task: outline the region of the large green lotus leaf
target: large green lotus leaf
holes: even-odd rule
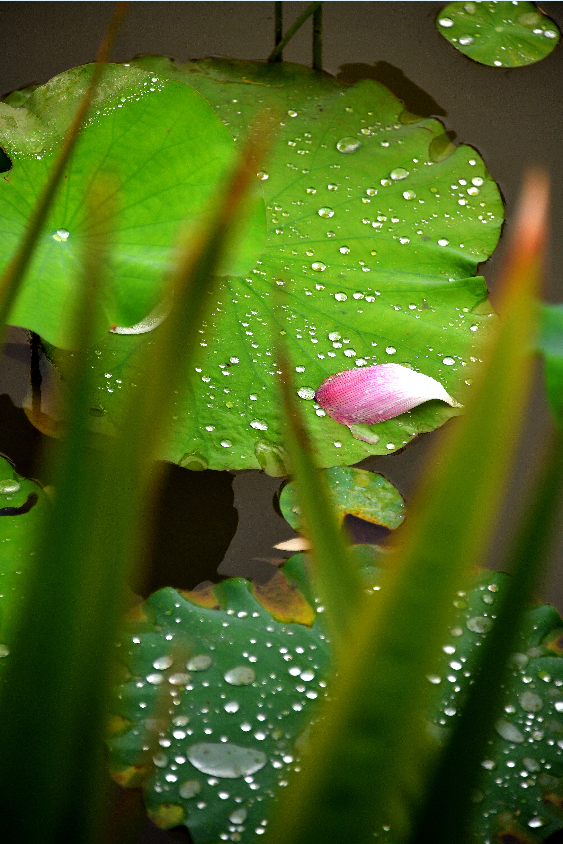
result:
[[[185,400],[177,406],[165,458],[217,469],[266,468],[274,474],[285,474],[277,387],[276,342],[283,335],[296,372],[296,383],[317,448],[317,462],[323,466],[353,463],[372,453],[388,453],[402,447],[419,432],[431,430],[459,412],[436,400],[399,417],[371,427],[380,442],[374,446],[354,439],[347,428],[326,416],[313,400],[314,391],[328,375],[351,367],[392,361],[413,367],[442,382],[450,394],[460,398],[481,336],[491,323],[484,280],[473,275],[479,262],[486,260],[497,242],[503,215],[501,198],[479,155],[470,146],[452,147],[439,121],[411,116],[388,90],[370,79],[346,88],[328,76],[297,65],[265,65],[214,59],[177,66],[165,59],[149,57],[138,64],[193,85],[204,95],[238,140],[259,109],[280,115],[278,134],[262,176],[268,215],[268,245],[251,274],[225,280],[216,307],[200,334],[200,355],[191,374]],[[115,382],[142,384],[142,373],[136,372],[132,352],[151,335],[117,336],[101,340],[92,359],[99,376],[100,405],[110,417],[118,413],[120,398]],[[273,288],[286,296],[278,311],[272,305]]]
[[[346,515],[350,514],[367,521],[393,529],[397,528],[404,518],[404,501],[394,486],[381,475],[361,469],[346,467],[332,467],[323,472],[328,487],[334,512],[341,525]],[[303,529],[302,519],[295,482],[284,485],[280,495],[279,504],[282,514],[294,530],[299,531]]]
[[[229,132],[204,99],[194,89],[127,66],[108,66],[91,118],[80,135],[61,188],[53,204],[22,289],[9,315],[10,323],[30,328],[55,345],[67,347],[69,299],[79,280],[85,242],[98,235],[90,226],[91,215],[85,194],[94,179],[106,174],[115,196],[115,215],[111,220],[111,255],[108,268],[108,293],[101,336],[113,325],[129,325],[140,322],[162,297],[163,274],[169,268],[180,235],[189,223],[195,226],[209,210],[209,204],[239,153]],[[3,264],[15,250],[55,158],[57,148],[91,76],[92,65],[65,73],[32,91],[19,107],[0,102],[0,141],[14,165],[0,183],[0,260]],[[244,237],[225,261],[221,272],[244,273],[251,269],[263,248],[266,235],[264,205],[259,182],[242,218]]]
[[[252,841],[265,828],[277,787],[283,785],[288,772],[299,765],[299,756],[306,744],[307,725],[312,722],[330,677],[331,652],[308,580],[306,554],[294,556],[265,588],[237,579],[190,593],[161,589],[131,613],[118,648],[123,681],[117,686],[108,740],[112,775],[122,786],[143,786],[148,813],[159,826],[187,825],[196,844],[206,844],[236,833],[238,841]],[[483,781],[475,798],[474,841],[484,844],[496,833],[526,833],[528,837],[509,839],[534,844],[562,826],[563,786],[563,621],[551,606],[536,606],[526,611],[518,653],[513,656],[502,716],[496,723],[483,766]],[[457,595],[453,622],[435,675],[428,677],[436,692],[429,716],[437,741],[444,741],[467,691],[484,639],[494,623],[495,603],[506,585],[507,575],[482,571],[468,590]],[[352,549],[376,602],[381,573],[373,567],[361,546]],[[377,840],[393,843],[392,831],[378,831]]]
[[[548,397],[554,414],[559,424],[563,426],[563,305],[542,305],[541,310],[541,322],[540,349],[545,361],[545,378]]]
[[[49,505],[48,497],[36,483],[17,474],[10,462],[0,456],[0,657],[6,657],[11,647],[13,629],[21,604],[24,592],[24,581],[34,554],[45,510]]]
[[[475,61],[486,65],[502,67],[517,67],[537,62],[549,55],[559,41],[560,35],[557,25],[538,10],[531,2],[453,2],[444,7],[437,19],[438,30],[456,49]]]
[[[241,579],[231,579],[216,587],[185,594],[169,588],[158,591],[133,614],[121,640],[119,654],[124,666],[124,682],[118,686],[110,726],[114,734],[108,740],[112,775],[121,784],[131,786],[143,785],[148,813],[158,826],[169,827],[186,823],[196,844],[216,841],[236,831],[244,841],[265,830],[273,791],[284,783],[287,772],[295,766],[296,743],[302,742],[324,688],[329,656],[326,639],[316,619],[316,612],[293,583],[279,573],[267,587],[254,586]]]

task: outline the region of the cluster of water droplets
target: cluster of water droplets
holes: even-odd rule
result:
[[[309,709],[324,693],[328,655],[322,631],[297,624],[279,624],[239,585],[231,595],[236,609],[210,610],[189,603],[172,590],[161,590],[167,595],[156,604],[155,632],[134,634],[120,646],[134,679],[121,688],[121,698],[128,701],[129,711],[137,709],[138,728],[154,769],[148,788],[159,798],[176,807],[188,820],[200,814],[221,840],[245,840],[265,830],[269,802],[278,786],[286,786],[288,771],[299,768],[298,755],[299,737],[315,713]],[[157,715],[166,700],[170,701],[167,720]],[[139,674],[149,652],[153,652],[148,670]],[[182,655],[188,645],[193,650],[189,658]]]

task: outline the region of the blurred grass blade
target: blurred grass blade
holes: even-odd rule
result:
[[[63,142],[56,160],[28,223],[25,234],[16,252],[5,268],[0,279],[0,342],[1,342],[5,324],[32,256],[36,244],[59,186],[80,130],[88,114],[89,109],[103,73],[103,69],[127,6],[127,2],[118,2],[104,38],[100,47],[89,85],[78,110]]]
[[[545,364],[545,379],[548,399],[557,424],[563,431],[563,305],[542,304],[540,308],[541,316],[541,330],[539,344],[539,349],[544,358]]]
[[[535,327],[533,300],[538,282],[547,204],[547,184],[538,173],[528,179],[504,287],[501,326],[465,416],[448,430],[407,522],[403,548],[397,549],[378,593],[364,598],[363,606],[352,621],[349,652],[341,655],[318,728],[312,733],[299,776],[293,779],[281,800],[268,840],[280,844],[313,844],[319,842],[371,841],[376,830],[390,821],[398,841],[408,835],[415,801],[419,799],[433,754],[429,752],[430,739],[423,713],[427,710],[429,686],[427,676],[433,672],[450,623],[456,591],[463,587],[467,576],[481,560],[501,498],[520,429],[531,382],[531,350]]]
[[[0,742],[3,749],[3,764],[0,769],[0,798],[4,823],[18,832],[13,838],[20,844],[56,844],[62,841],[96,844],[100,841],[103,737],[116,636],[126,580],[140,557],[151,491],[158,475],[151,460],[165,431],[174,388],[191,353],[209,293],[209,280],[220,258],[234,218],[254,177],[243,160],[228,183],[229,189],[218,202],[211,223],[193,234],[175,278],[175,308],[154,346],[146,367],[147,387],[139,396],[132,390],[126,402],[125,422],[116,438],[100,453],[89,449],[88,412],[92,403],[90,367],[83,351],[74,355],[74,372],[68,431],[58,463],[55,506],[38,550],[36,569],[30,575],[16,646],[7,665],[6,685],[0,703]],[[99,237],[91,244],[81,315],[74,326],[83,348],[89,344],[95,319],[94,294],[100,286],[99,274],[104,262],[104,237]],[[93,196],[91,214],[107,206],[113,190],[105,189],[105,197]],[[100,232],[109,221],[94,219],[90,230]]]
[[[112,652],[123,589],[121,577],[125,561],[116,557],[103,506],[103,495],[108,493],[109,455],[89,451],[88,410],[90,403],[90,378],[84,348],[91,341],[96,309],[95,292],[99,288],[105,249],[88,243],[85,250],[85,277],[74,326],[83,348],[75,354],[67,436],[63,443],[55,475],[55,503],[37,547],[37,564],[27,578],[16,643],[8,662],[0,704],[0,743],[3,749],[3,763],[0,769],[0,790],[4,823],[17,831],[17,840],[23,844],[53,844],[58,841],[94,842],[101,797],[101,747]],[[94,187],[90,211],[95,225],[100,196]]]
[[[500,714],[509,657],[516,650],[521,619],[539,572],[551,545],[563,495],[563,440],[560,434],[554,437],[544,459],[542,476],[534,492],[520,538],[507,568],[512,575],[496,613],[496,621],[482,648],[479,670],[473,680],[465,706],[454,727],[446,748],[440,759],[410,839],[410,844],[451,844],[453,829],[460,844],[470,837],[466,831],[472,815],[476,810],[471,798],[478,786],[483,772],[481,762],[485,758],[495,718]]]
[[[269,62],[277,61],[283,50],[287,45],[291,39],[311,15],[312,15],[322,6],[322,2],[312,2],[301,14],[279,42],[269,56],[267,60]]]
[[[336,645],[343,644],[350,630],[351,620],[363,594],[359,575],[350,557],[343,536],[331,507],[324,478],[315,466],[312,454],[312,449],[295,397],[295,391],[285,353],[281,348],[277,353],[282,374],[280,380],[286,423],[286,433],[285,442],[289,457],[306,528],[306,534],[312,545],[315,585],[324,607],[326,620]]]

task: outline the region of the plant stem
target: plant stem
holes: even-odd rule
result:
[[[283,37],[283,3],[279,0],[274,3],[274,31],[275,47],[277,48]],[[281,48],[275,59],[269,59],[272,61],[276,61],[281,62],[283,59],[282,51]]]
[[[323,8],[321,3],[313,14],[313,35],[312,58],[312,67],[317,70],[322,70],[322,20]]]
[[[300,29],[303,24],[322,4],[322,2],[315,2],[310,4],[302,14],[298,18],[286,33],[281,40],[276,46],[268,58],[268,62],[273,62],[277,60],[278,55],[281,55],[284,48],[296,32]]]

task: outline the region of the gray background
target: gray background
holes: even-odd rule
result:
[[[528,67],[508,70],[480,66],[461,55],[437,33],[433,21],[444,4],[431,2],[326,2],[324,8],[324,69],[350,82],[364,75],[386,83],[411,111],[435,115],[457,134],[456,140],[476,147],[506,199],[507,233],[524,170],[531,165],[543,165],[551,176],[553,188],[552,235],[548,258],[545,299],[563,302],[563,248],[560,230],[563,196],[563,169],[561,165],[563,52],[560,44],[546,60]],[[190,473],[172,468],[166,488],[146,591],[169,584],[185,588],[215,577],[215,568],[226,553],[222,574],[251,573],[260,578],[271,572],[272,545],[294,534],[270,505],[280,481],[254,472],[238,473],[234,485],[237,512],[233,506],[232,477],[227,473]],[[179,60],[215,55],[264,61],[273,46],[273,2],[132,2],[111,58],[119,62],[144,53],[164,54]],[[0,95],[32,83],[40,83],[69,68],[92,61],[114,6],[104,2],[0,2]],[[527,429],[499,530],[491,550],[491,563],[500,566],[506,541],[519,521],[518,495],[529,485],[541,448],[548,413],[539,378]],[[43,479],[38,456],[42,437],[30,430],[24,417],[5,397],[0,397],[0,450],[15,459],[19,470]],[[365,460],[361,465],[381,472],[398,486],[407,499],[441,432],[420,437],[400,454]],[[27,350],[13,334],[0,371],[0,393],[10,393],[17,407],[27,389]],[[563,544],[560,534],[540,596],[563,609]],[[285,50],[284,60],[311,64],[310,22]],[[494,281],[506,246],[502,240],[494,256],[482,269],[494,297]],[[162,833],[145,826],[138,841],[186,839],[183,829]],[[563,2],[542,2],[542,10],[563,27]],[[284,28],[289,26],[307,3],[284,3]]]

